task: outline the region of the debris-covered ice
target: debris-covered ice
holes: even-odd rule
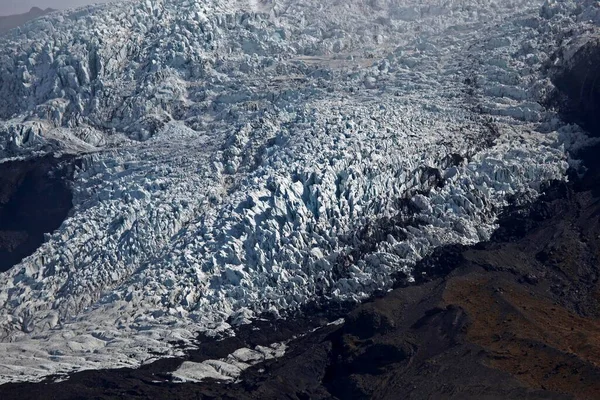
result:
[[[565,178],[570,147],[579,145],[586,137],[577,127],[565,126],[540,104],[553,85],[541,72],[573,25],[599,19],[597,2],[501,0],[349,0],[345,1],[287,0],[145,0],[86,7],[52,14],[29,23],[0,39],[0,158],[38,155],[51,151],[84,155],[73,185],[75,206],[70,216],[35,253],[0,277],[0,381],[34,380],[50,374],[93,368],[136,366],[153,356],[179,354],[181,342],[191,345],[198,333],[217,334],[266,312],[281,316],[314,300],[359,300],[391,286],[393,274],[410,268],[437,245],[484,241],[494,229],[496,214],[511,194],[533,199],[544,181]],[[394,218],[407,222],[389,227]]]
[[[223,359],[213,360],[212,359],[201,362],[196,362],[186,361],[175,371],[171,374],[176,382],[200,382],[207,378],[226,381],[235,381],[245,369],[264,361],[282,357],[285,353],[286,345],[282,343],[276,343],[270,346],[256,346],[255,349],[243,348],[238,349],[234,352]]]

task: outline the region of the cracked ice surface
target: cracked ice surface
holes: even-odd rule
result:
[[[437,245],[483,241],[493,232],[496,215],[510,194],[533,198],[544,181],[564,178],[568,164],[565,149],[585,142],[585,135],[576,127],[564,125],[538,103],[553,87],[540,73],[563,33],[583,18],[597,15],[595,2],[564,2],[471,0],[467,1],[234,1],[150,0],[81,8],[44,17],[8,34],[0,43],[0,156],[10,158],[55,151],[85,154],[84,163],[75,176],[73,213],[32,256],[0,276],[0,381],[35,380],[47,375],[87,369],[138,365],[158,355],[181,354],[176,342],[191,345],[198,333],[216,334],[265,312],[281,316],[313,300],[359,300],[391,285],[393,272],[406,271]],[[399,214],[401,199],[410,199],[421,224],[403,226],[354,260],[347,257],[362,240],[355,234],[376,221]]]

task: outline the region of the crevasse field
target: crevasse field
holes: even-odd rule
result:
[[[483,0],[247,0],[148,0],[114,3],[54,13],[0,37],[0,159],[5,160],[55,153],[82,155],[84,161],[73,179],[74,206],[70,215],[34,254],[0,276],[0,382],[32,380],[85,369],[133,366],[181,353],[181,341],[192,347],[198,334],[228,333],[233,325],[248,323],[264,313],[283,317],[312,301],[359,301],[391,287],[394,273],[410,274],[413,265],[439,245],[485,241],[495,229],[496,217],[509,198],[533,199],[547,180],[566,179],[570,150],[589,142],[578,127],[564,124],[541,104],[553,87],[543,68],[568,61],[569,54],[554,52],[569,39],[568,30],[600,21],[600,11],[595,1]],[[411,219],[395,229],[384,230],[386,218]]]

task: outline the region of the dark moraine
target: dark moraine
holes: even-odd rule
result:
[[[60,226],[72,208],[72,195],[69,185],[75,166],[74,157],[68,156],[59,158],[49,155],[35,159],[0,162],[0,272],[7,270],[35,251],[44,242],[44,234],[52,232]]]

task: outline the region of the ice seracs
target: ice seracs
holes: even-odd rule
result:
[[[73,184],[75,204],[72,214],[33,255],[0,277],[0,376],[3,382],[25,380],[82,369],[137,365],[154,356],[180,354],[173,342],[192,344],[199,331],[213,335],[266,313],[282,316],[312,301],[360,300],[391,285],[394,272],[406,271],[438,245],[483,241],[494,231],[496,215],[511,194],[534,199],[545,181],[566,178],[568,146],[578,146],[586,136],[576,127],[565,128],[539,101],[552,86],[540,71],[561,36],[578,21],[582,8],[532,1],[346,1],[154,1],[125,2],[57,13],[29,24],[1,40],[0,54],[0,154],[5,158],[55,151],[79,153],[85,157]],[[401,215],[412,221],[378,235],[384,219]]]

